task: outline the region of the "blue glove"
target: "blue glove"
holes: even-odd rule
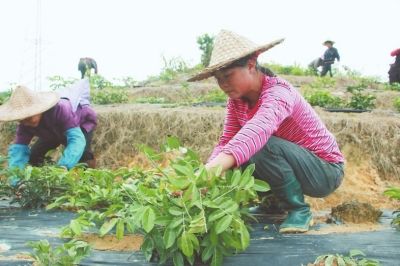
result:
[[[79,161],[82,156],[83,153],[86,145],[86,141],[81,129],[79,127],[75,127],[75,128],[68,129],[65,134],[67,139],[67,143],[62,156],[58,162],[57,164],[60,166],[64,166],[68,169],[70,169],[76,165]]]
[[[13,144],[9,146],[8,152],[9,168],[18,168],[22,170],[25,167],[29,160],[30,154],[30,149],[28,145],[20,144]],[[16,187],[20,179],[21,178],[15,175],[10,177],[9,177],[8,181],[11,186]]]

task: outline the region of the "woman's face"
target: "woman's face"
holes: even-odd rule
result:
[[[43,114],[38,114],[24,119],[20,121],[21,124],[25,126],[33,127],[37,127],[39,125],[42,115]]]
[[[236,67],[225,69],[220,70],[215,73],[215,77],[217,81],[220,88],[232,99],[238,99],[244,97],[248,92],[250,87],[251,81],[251,76],[247,65],[243,67]]]

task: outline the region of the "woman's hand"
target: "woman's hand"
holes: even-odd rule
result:
[[[205,167],[208,171],[209,170],[212,168],[218,167],[221,166],[222,168],[222,172],[223,172],[235,166],[236,164],[235,158],[230,154],[228,154],[221,152],[212,160],[205,165]]]

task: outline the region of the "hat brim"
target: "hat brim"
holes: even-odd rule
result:
[[[0,120],[1,122],[21,120],[44,112],[56,105],[60,98],[57,92],[52,91],[50,92],[41,92],[37,93],[39,97],[40,101],[30,105],[24,107],[23,109],[17,110],[10,105],[10,101],[8,101],[2,105],[0,105]]]
[[[228,66],[234,62],[240,59],[250,55],[254,53],[261,53],[266,51],[283,42],[284,40],[283,38],[274,41],[270,43],[257,47],[241,55],[234,58],[229,59],[225,61],[215,65],[207,67],[197,74],[186,81],[190,82],[199,81],[205,79],[206,79],[214,75],[215,72]]]

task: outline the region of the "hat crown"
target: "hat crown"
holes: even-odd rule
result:
[[[32,105],[33,102],[35,102],[35,98],[37,97],[33,92],[26,87],[20,85],[15,88],[14,92],[10,97],[10,106],[17,109]]]
[[[258,47],[258,45],[251,41],[237,34],[227,30],[221,30],[217,36],[214,45],[210,61],[210,66],[218,65],[218,64],[238,58],[244,54]]]

